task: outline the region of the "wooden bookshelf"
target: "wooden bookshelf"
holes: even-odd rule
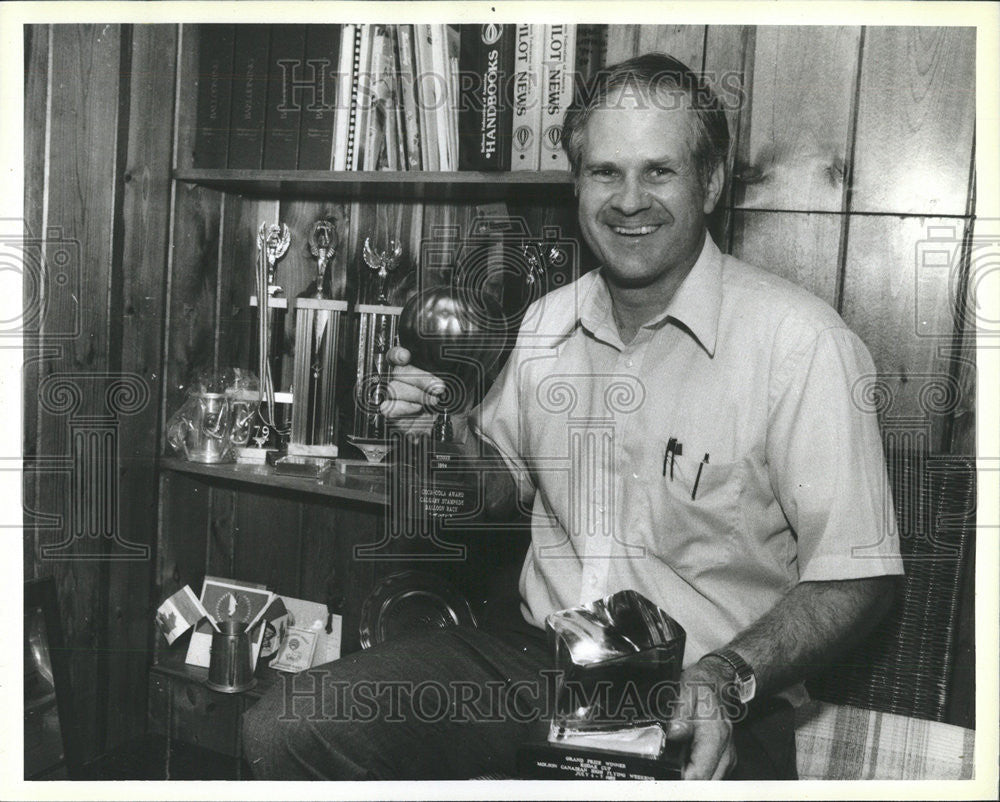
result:
[[[250,197],[267,198],[295,197],[304,198],[329,198],[333,196],[351,198],[381,198],[397,200],[455,200],[468,201],[512,198],[529,199],[551,199],[554,192],[567,201],[571,196],[573,183],[572,174],[563,171],[485,172],[456,171],[452,172],[347,171],[191,169],[176,169],[173,176],[178,181]]]

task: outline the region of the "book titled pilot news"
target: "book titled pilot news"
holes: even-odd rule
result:
[[[200,25],[197,109],[193,162],[195,168],[226,168],[228,153],[235,29],[233,25],[219,24]]]
[[[512,124],[510,171],[534,171],[539,169],[540,152],[542,93],[542,47],[545,25],[518,23],[516,27],[516,34],[512,88]]]
[[[514,57],[515,33],[516,26],[491,23],[482,25],[460,25],[460,53],[459,60],[461,101],[459,115],[459,170],[505,171],[510,168],[510,139],[512,112],[510,91]]]
[[[545,26],[543,45],[542,98],[542,112],[540,149],[541,153],[539,170],[568,170],[569,164],[561,144],[561,138],[563,119],[573,99],[575,55],[575,26],[566,24],[550,24]]]

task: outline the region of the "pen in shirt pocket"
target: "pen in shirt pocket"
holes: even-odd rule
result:
[[[702,472],[704,466],[709,463],[709,454],[705,453],[703,460],[699,464],[698,469],[692,491],[691,498],[692,502],[696,499],[696,495],[700,481],[700,479]]]
[[[674,465],[675,457],[683,454],[683,446],[675,437],[671,437],[668,441],[665,451],[662,470],[662,475],[666,477],[668,462],[670,467],[670,479],[673,480],[674,476]]]

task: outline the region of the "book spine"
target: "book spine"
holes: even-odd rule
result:
[[[391,42],[386,25],[373,25],[372,49],[369,86],[371,94],[367,128],[365,133],[364,170],[376,170],[386,162],[388,147],[389,130],[387,115],[391,92]]]
[[[597,24],[577,25],[576,38],[576,56],[575,65],[576,81],[585,84],[591,80],[598,71],[605,63],[608,44],[608,26]]]
[[[430,42],[431,64],[434,77],[435,99],[432,118],[437,142],[439,169],[443,171],[450,171],[454,168],[450,161],[449,136],[450,123],[449,118],[450,113],[449,104],[450,68],[448,64],[447,39],[446,24],[429,25],[430,32]]]
[[[516,31],[512,100],[513,120],[512,125],[510,171],[534,171],[540,169],[540,143],[541,135],[543,52],[544,25],[517,24]]]
[[[396,149],[395,160],[398,170],[403,171],[410,170],[406,153],[406,136],[405,121],[403,109],[400,62],[399,61],[399,26],[390,26],[390,36],[392,47],[392,65],[391,69],[392,89],[392,106],[391,110]]]
[[[334,132],[332,161],[330,166],[334,170],[347,170],[347,149],[352,105],[351,103],[355,53],[357,41],[357,25],[348,23],[343,25],[341,32],[339,56],[337,71],[337,84],[336,107],[334,117]]]
[[[423,169],[431,171],[441,170],[437,137],[436,109],[441,76],[435,74],[431,52],[431,25],[417,23],[414,27],[415,41],[415,49],[418,67],[417,86]]]
[[[199,34],[199,65],[197,111],[193,164],[199,168],[223,168],[227,167],[230,122],[235,30],[233,25],[200,25]]]
[[[513,67],[515,25],[463,25],[460,29],[460,51],[459,170],[504,171],[510,167],[510,136],[512,115],[510,90]]]
[[[352,135],[349,139],[349,157],[348,170],[364,170],[364,157],[368,128],[368,122],[372,96],[371,85],[372,25],[365,24],[360,26],[355,63],[355,82],[352,91],[352,118],[351,123]]]
[[[268,86],[263,165],[265,169],[295,169],[298,161],[298,148],[302,111],[295,85],[302,78],[305,49],[306,25],[276,25],[272,27],[271,52],[268,62]]]
[[[575,26],[566,24],[545,25],[544,45],[542,125],[540,170],[564,170],[569,168],[568,160],[561,146],[561,138],[563,118],[572,101],[574,88],[573,71],[575,60]]]
[[[307,86],[301,98],[303,106],[299,145],[298,169],[324,170],[330,168],[338,87],[336,71],[338,66],[340,36],[339,25],[311,25],[308,30],[306,44],[304,78],[312,87],[311,92]]]
[[[421,133],[417,103],[417,97],[414,83],[416,74],[413,33],[414,25],[399,25],[397,39],[400,72],[399,79],[405,135],[405,149],[408,170],[418,170],[422,169],[421,152]]]
[[[267,25],[237,25],[234,52],[234,82],[230,128],[228,167],[239,169],[260,169],[262,165],[267,87],[267,68],[270,37],[270,31]]]

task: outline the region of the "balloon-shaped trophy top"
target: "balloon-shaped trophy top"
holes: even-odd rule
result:
[[[422,291],[408,300],[401,312],[398,329],[399,344],[410,352],[410,364],[436,375],[445,382],[446,391],[441,400],[442,407],[452,410],[461,409],[498,358],[506,337],[506,330],[503,309],[492,295],[454,287],[442,286]]]

